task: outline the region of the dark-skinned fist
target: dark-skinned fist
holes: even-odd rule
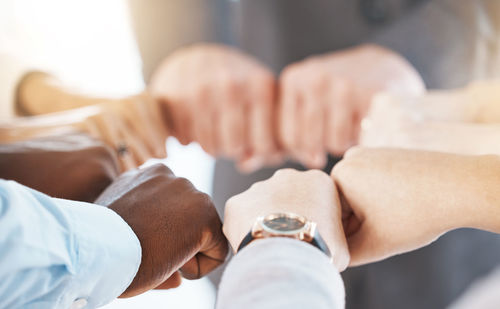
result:
[[[199,191],[186,179],[176,177],[164,164],[157,164],[146,168],[130,171],[122,175],[96,200],[96,204],[107,206],[116,212],[128,223],[139,239],[142,249],[142,261],[134,280],[121,297],[131,297],[156,288],[167,288],[172,287],[168,279],[173,276],[178,277],[178,270],[186,279],[196,279],[203,276],[224,262],[228,249],[227,242],[222,232],[222,225],[214,206],[209,196]]]

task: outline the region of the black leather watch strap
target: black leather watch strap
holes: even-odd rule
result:
[[[252,231],[250,231],[244,238],[240,244],[237,250],[237,252],[238,252],[246,246],[252,241],[254,240],[254,238],[252,234]]]
[[[330,258],[332,257],[331,254],[331,253],[326,243],[321,236],[317,230],[316,230],[313,238],[310,243],[310,244],[314,246],[320,250],[324,253]]]

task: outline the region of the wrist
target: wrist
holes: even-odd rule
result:
[[[500,233],[500,180],[498,176],[500,173],[500,157],[495,155],[485,155],[481,156],[460,156],[466,160],[461,160],[460,165],[455,168],[461,170],[460,174],[456,175],[458,182],[447,197],[443,196],[447,201],[449,218],[450,223],[443,232],[459,228],[472,228]]]
[[[32,71],[25,74],[20,80],[17,86],[15,93],[15,98],[14,102],[16,115],[25,116],[36,114],[33,108],[33,100],[37,93],[40,86],[45,82],[47,78],[50,78],[50,75],[40,71]]]
[[[266,239],[278,237],[294,239],[298,241],[302,241],[315,247],[321,251],[329,258],[331,258],[331,253],[327,245],[317,230],[317,227],[315,222],[309,220],[303,216],[292,213],[284,212],[279,212],[260,217],[256,219],[251,230],[246,235],[240,243],[237,249],[238,252],[254,240],[261,239]]]

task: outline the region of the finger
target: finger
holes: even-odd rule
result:
[[[327,104],[328,103],[324,101],[328,99],[325,95],[324,87],[320,85],[304,91],[304,101],[303,105],[304,109],[300,116],[301,129],[299,133],[299,147],[303,152],[303,156],[305,160],[304,164],[311,168],[322,168],[326,163],[326,157],[324,149],[325,111]]]
[[[179,272],[174,272],[167,280],[155,288],[155,289],[160,290],[164,290],[169,289],[176,288],[180,286],[182,282],[182,277]]]
[[[167,156],[166,147],[166,140],[169,135],[168,128],[166,124],[166,120],[163,116],[160,103],[151,98],[146,98],[147,102],[150,107],[148,110],[149,114],[149,118],[152,119],[150,129],[157,133],[156,134],[153,140],[155,150],[154,155],[158,158],[164,158]]]
[[[250,154],[259,157],[265,157],[274,153],[277,149],[274,136],[273,123],[275,109],[276,85],[272,76],[263,75],[250,85],[247,101],[249,102],[250,116],[248,129]]]
[[[118,115],[114,113],[106,113],[107,120],[105,124],[106,125],[113,128],[109,131],[116,131],[117,145],[118,155],[123,156],[126,154],[130,154],[133,160],[133,168],[138,167],[151,157],[143,141],[137,134],[137,132],[133,130],[131,122],[126,120],[128,119],[123,114]]]
[[[219,113],[219,120],[217,124],[218,137],[220,142],[221,151],[223,155],[232,159],[236,159],[241,158],[244,154],[246,146],[246,115],[245,98],[241,95],[240,88],[236,86],[230,86],[225,94],[218,94],[218,98],[222,101],[221,104],[222,109]]]
[[[298,142],[298,124],[299,118],[298,114],[300,106],[299,94],[294,84],[288,78],[281,82],[280,97],[280,105],[278,110],[279,114],[279,140],[283,148],[293,156],[297,156]]]
[[[121,121],[117,120],[117,118],[108,113],[104,112],[96,116],[88,119],[87,121],[90,125],[95,127],[99,133],[99,138],[112,147],[117,153],[121,168],[122,171],[126,171],[135,167],[134,159],[131,154],[127,151],[119,151],[122,146],[121,144],[123,140],[121,136],[120,131],[115,124],[120,125]]]
[[[163,100],[163,110],[166,114],[171,120],[171,124],[170,128],[172,132],[173,136],[177,138],[182,145],[186,145],[190,143],[195,139],[193,115],[190,112],[189,99],[175,101],[171,100],[167,101]]]
[[[328,106],[328,111],[327,130],[325,136],[325,143],[329,152],[335,155],[342,155],[352,144],[352,137],[354,128],[352,110],[353,110],[352,93],[350,84],[341,81],[337,81],[332,84],[330,91],[330,96],[331,100]]]
[[[202,86],[194,96],[190,105],[197,110],[191,110],[191,114],[194,115],[194,123],[193,123],[195,139],[208,154],[215,155],[215,135],[214,114],[215,116],[214,104],[211,92],[208,86]]]
[[[123,124],[120,129],[122,130],[121,134],[123,142],[127,148],[127,150],[131,153],[134,160],[135,168],[141,165],[152,157],[145,144],[143,140],[134,134],[137,134]]]
[[[228,244],[221,231],[217,231],[217,236],[208,242],[203,244],[199,252],[180,268],[182,276],[187,279],[197,279],[207,274],[220,265],[224,263],[226,257],[228,252]]]
[[[136,98],[132,98],[134,108],[129,110],[127,119],[130,125],[143,143],[147,152],[149,157],[163,157],[165,154],[165,131],[162,124],[158,121],[158,110],[156,114],[150,111],[154,106],[155,102],[150,102],[145,98],[138,97]]]

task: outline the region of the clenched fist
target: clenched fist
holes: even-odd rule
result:
[[[358,47],[323,55],[311,57],[287,67],[282,73],[280,79],[279,139],[287,152],[307,166],[319,168],[325,164],[326,153],[340,155],[351,146],[357,143],[361,121],[368,111],[373,95],[378,92],[386,90],[401,93],[417,94],[423,92],[425,88],[421,78],[417,72],[404,58],[392,51],[375,45],[363,45]]]
[[[163,106],[171,116],[171,132],[184,144],[194,141],[199,142],[205,151],[213,155],[219,155],[236,160],[243,169],[251,170],[270,160],[275,160],[277,156],[277,148],[274,137],[273,116],[276,98],[276,83],[273,74],[256,60],[245,54],[232,48],[211,44],[200,44],[178,50],[164,60],[152,77],[150,89],[154,96],[163,103]]]
[[[419,248],[432,242],[444,233],[455,228],[466,227],[478,228],[498,232],[500,231],[500,208],[498,204],[500,197],[498,174],[500,170],[500,159],[495,156],[466,156],[433,152],[391,149],[354,148],[346,153],[344,160],[338,163],[332,171],[332,175],[340,191],[343,208],[344,225],[351,255],[351,265],[358,265],[372,262]]]
[[[341,220],[341,211],[338,196],[333,183],[326,173],[316,170],[301,172],[290,169],[278,170],[269,180],[256,183],[248,190],[227,200],[225,215],[224,232],[233,248],[237,248],[246,234],[251,230],[253,224],[258,217],[280,212],[289,212],[299,214],[317,223],[320,234],[325,241],[332,253],[333,261],[336,267],[341,271],[347,267],[349,260],[349,256]]]
[[[176,177],[167,167],[162,164],[158,164],[147,168],[130,171],[122,175],[97,199],[95,203],[108,207],[120,215],[130,226],[139,239],[142,250],[142,261],[134,280],[121,297],[129,297],[140,294],[154,288],[164,288],[172,285],[172,280],[178,282],[178,269],[186,279],[196,279],[206,274],[224,262],[228,250],[227,242],[222,233],[222,225],[212,202],[207,195],[196,190],[188,180]]]

